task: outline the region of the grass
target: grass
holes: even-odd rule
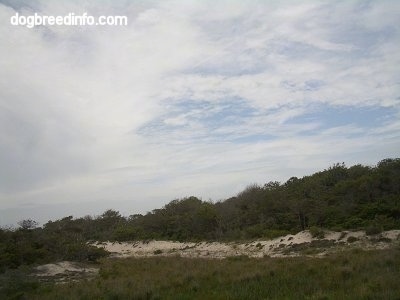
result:
[[[387,250],[365,251],[355,249],[321,258],[298,257],[294,258],[268,258],[256,259],[243,256],[221,260],[162,257],[145,258],[105,259],[101,262],[99,276],[95,279],[61,285],[43,285],[27,295],[27,299],[399,299],[400,287],[398,280],[400,276],[400,248]]]
[[[297,244],[290,245],[290,246],[283,250],[283,253],[287,255],[288,254],[292,254],[296,253],[304,255],[315,255],[324,252],[329,249],[336,246],[344,245],[346,243],[342,242],[339,242],[335,243],[335,241],[331,240],[324,239],[320,239],[318,240],[313,240],[312,242],[308,243],[308,242]]]

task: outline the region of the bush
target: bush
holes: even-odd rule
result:
[[[382,228],[381,228],[377,226],[370,226],[365,229],[366,235],[374,235],[378,234],[382,232]]]
[[[112,239],[118,241],[128,241],[137,239],[138,235],[137,230],[134,228],[124,226],[126,227],[119,227],[115,229],[112,235]]]
[[[110,253],[102,248],[100,248],[92,246],[88,246],[86,255],[88,261],[94,262],[103,257],[105,257],[109,255]]]
[[[352,243],[358,241],[359,239],[353,236],[351,236],[347,238],[347,242],[350,243]]]
[[[259,238],[263,236],[263,229],[264,231],[262,224],[258,224],[253,226],[248,227],[244,230],[246,238]]]
[[[257,243],[256,246],[257,248],[261,249],[265,246],[260,243]]]
[[[325,231],[322,229],[318,227],[312,226],[309,230],[313,238],[314,236],[314,238],[323,239],[325,236]]]
[[[291,234],[291,232],[286,230],[282,230],[270,229],[269,230],[265,230],[263,234],[263,237],[270,239],[272,239],[283,236],[290,234]]]

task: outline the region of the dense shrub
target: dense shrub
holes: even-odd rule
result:
[[[325,231],[322,229],[315,226],[311,226],[313,227],[310,227],[310,232],[313,238],[314,236],[314,238],[323,239],[325,236]]]

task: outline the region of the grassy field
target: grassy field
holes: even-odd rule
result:
[[[300,257],[292,258],[272,258],[252,259],[245,257],[238,257],[219,260],[156,257],[139,259],[132,258],[122,259],[105,259],[101,261],[99,274],[95,279],[59,285],[42,284],[26,298],[30,299],[400,299],[400,248],[387,250],[364,251],[355,249],[321,258]]]

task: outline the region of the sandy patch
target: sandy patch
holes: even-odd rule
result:
[[[381,235],[385,238],[387,238],[393,240],[399,240],[400,238],[400,230],[390,230],[392,231],[387,231],[382,233]]]
[[[313,238],[309,231],[303,231],[293,235],[288,235],[270,240],[257,240],[252,242],[244,243],[230,242],[232,243],[210,242],[201,242],[197,243],[168,241],[153,241],[145,242],[141,241],[129,242],[114,242],[94,243],[93,245],[103,248],[112,253],[112,257],[127,257],[131,256],[138,257],[165,256],[197,257],[218,258],[225,258],[231,256],[245,255],[251,257],[259,257],[268,256],[272,257],[291,256],[296,256],[301,254],[305,251],[319,255],[332,251],[336,251],[345,247],[362,247],[366,249],[380,249],[390,247],[393,241],[397,240],[400,234],[400,230],[393,230],[382,233],[378,236],[366,236],[364,231],[350,232],[352,231],[336,232],[326,231],[324,239]],[[354,237],[351,243],[346,240],[350,237]]]
[[[35,275],[45,281],[53,280],[60,283],[70,281],[78,280],[84,278],[92,277],[98,273],[98,268],[90,267],[81,265],[75,262],[65,261],[61,262],[42,265],[35,268]]]

